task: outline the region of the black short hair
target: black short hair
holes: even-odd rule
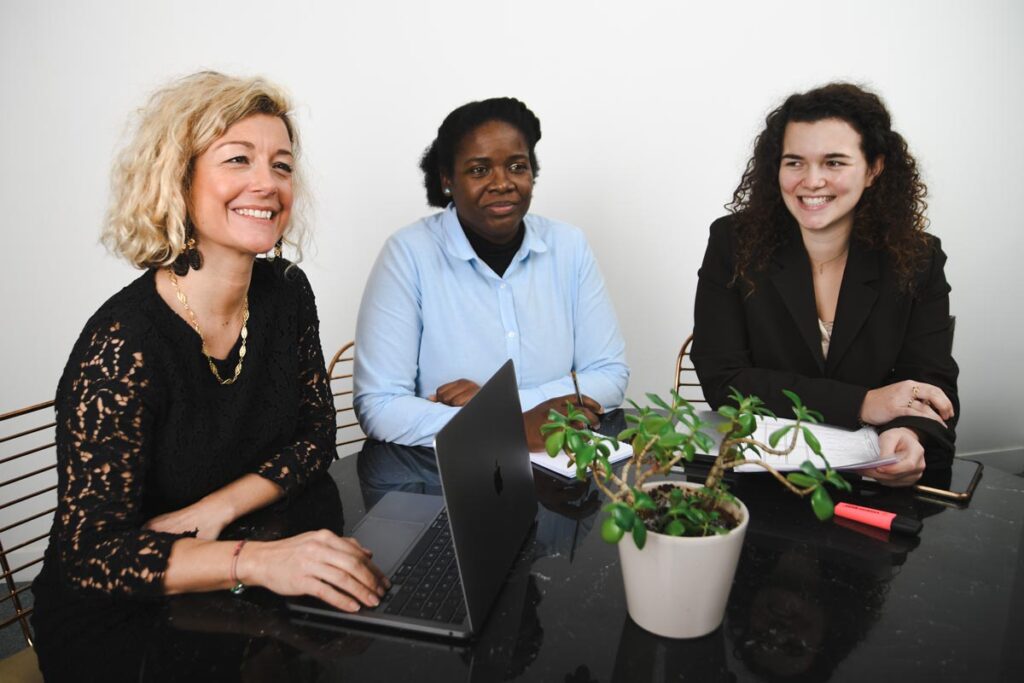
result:
[[[449,199],[442,192],[441,173],[452,176],[455,152],[462,139],[469,133],[485,123],[492,121],[506,122],[518,129],[527,144],[533,177],[537,178],[540,168],[535,153],[535,146],[541,138],[541,130],[539,118],[522,102],[515,98],[501,97],[467,103],[452,111],[444,120],[438,130],[436,138],[424,152],[420,161],[420,168],[423,172],[428,204],[440,208],[447,206]]]

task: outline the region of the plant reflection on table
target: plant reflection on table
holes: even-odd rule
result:
[[[855,562],[821,560],[816,549],[801,544],[782,551],[749,544],[744,551],[727,614],[727,625],[736,654],[753,672],[771,679],[811,681],[827,680],[835,667],[862,641],[881,614],[891,580],[898,570],[890,566],[862,567]]]
[[[677,639],[663,638],[650,633],[639,626],[627,616],[624,622],[615,661],[612,683],[631,683],[637,681],[654,683],[691,681],[702,683],[733,683],[737,679],[728,667],[723,629],[717,629],[707,636],[690,639]]]
[[[567,479],[550,475],[535,469],[534,476],[538,500],[545,508],[555,513],[572,520],[580,520],[590,516],[597,512],[600,507],[599,493],[589,482],[576,479]]]
[[[854,523],[822,525],[810,523],[789,498],[774,495],[763,483],[747,476],[733,487],[755,509],[727,610],[725,627],[734,655],[754,673],[768,680],[805,681],[827,680],[858,644],[865,640],[883,612],[891,581],[919,543],[918,536],[901,536]],[[876,493],[877,499],[866,503],[921,520],[944,510],[942,506],[915,499],[911,491],[885,489],[854,482],[854,502],[862,502],[869,493]]]

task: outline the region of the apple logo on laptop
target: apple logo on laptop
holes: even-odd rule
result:
[[[493,477],[494,481],[494,487],[497,494],[501,494],[504,486],[501,472],[501,468],[497,460],[495,462],[495,468]]]

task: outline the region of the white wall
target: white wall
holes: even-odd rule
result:
[[[105,253],[96,241],[107,197],[109,165],[130,111],[167,79],[201,69],[267,75],[294,94],[316,192],[317,250],[304,263],[318,295],[323,341],[328,350],[352,336],[360,293],[372,261],[387,234],[428,212],[416,165],[446,112],[473,98],[510,94],[525,100],[542,119],[544,136],[537,150],[543,166],[533,210],[583,226],[601,263],[627,338],[633,396],[668,387],[676,349],[692,325],[692,299],[708,226],[731,195],[764,115],[788,93],[839,78],[865,83],[882,93],[923,168],[930,188],[932,225],[947,249],[961,373],[961,452],[1024,446],[1020,405],[1024,332],[1015,275],[1024,243],[1017,193],[1024,187],[1024,142],[1019,128],[1024,101],[1024,5],[1012,1],[808,3],[772,2],[516,2],[502,5],[465,0],[343,3],[283,2],[0,0],[0,205],[4,210],[0,411],[50,397],[71,346],[85,320],[103,300],[134,277],[134,271]]]

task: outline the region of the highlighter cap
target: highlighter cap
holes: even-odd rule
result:
[[[891,531],[913,535],[917,535],[923,527],[922,521],[901,515],[896,515],[891,522]]]

